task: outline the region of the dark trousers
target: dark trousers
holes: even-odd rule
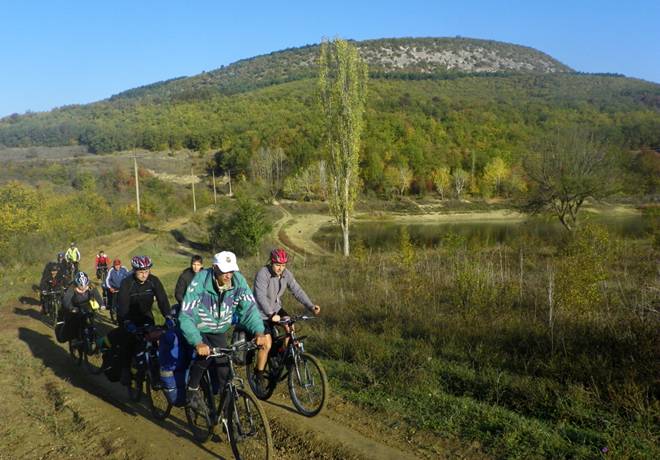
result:
[[[209,366],[213,363],[215,364],[214,368],[218,379],[220,391],[221,391],[227,380],[229,372],[229,367],[227,357],[206,359],[206,357],[196,356],[191,366],[189,375],[188,386],[190,388],[197,389],[201,380],[203,374]],[[202,334],[203,342],[207,344],[210,348],[217,347],[227,348],[227,338],[225,333],[220,334]]]

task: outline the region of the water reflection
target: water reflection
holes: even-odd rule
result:
[[[458,235],[469,244],[492,245],[499,244],[511,244],[518,238],[534,239],[548,242],[552,242],[564,237],[566,232],[560,223],[537,218],[519,221],[462,222],[456,224],[451,222],[414,224],[398,222],[357,222],[351,228],[351,240],[361,240],[367,248],[377,248],[386,249],[399,246],[401,229],[406,228],[414,245],[418,247],[435,247],[448,238]],[[584,219],[606,227],[612,234],[629,238],[641,238],[648,233],[647,224],[641,216],[609,217],[598,216]],[[313,238],[317,243],[330,250],[334,251],[341,247],[342,238],[339,226],[323,226]]]

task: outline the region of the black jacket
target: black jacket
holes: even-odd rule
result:
[[[176,284],[174,296],[177,302],[181,305],[187,289],[190,283],[195,276],[195,272],[189,267],[182,272],[178,279]]]
[[[130,320],[137,326],[141,326],[145,324],[153,324],[154,320],[152,310],[154,299],[157,301],[159,309],[163,317],[170,316],[171,314],[169,301],[161,282],[155,275],[151,274],[143,284],[138,283],[135,278],[134,273],[130,273],[127,277],[123,279],[120,285],[117,301],[117,314],[120,321]]]

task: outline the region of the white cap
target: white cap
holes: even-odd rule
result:
[[[217,266],[223,273],[231,272],[235,271],[239,271],[239,267],[238,267],[235,254],[232,252],[227,251],[223,251],[214,255],[213,261],[213,265]]]

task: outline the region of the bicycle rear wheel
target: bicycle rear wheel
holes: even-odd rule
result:
[[[251,394],[241,389],[236,389],[236,394],[232,396],[226,395],[233,398],[227,406],[229,412],[226,416],[228,425],[228,434],[232,451],[236,459],[243,460],[268,460],[273,458],[274,450],[271,431],[265,413],[258,400]]]
[[[317,358],[307,353],[296,354],[293,364],[289,364],[288,385],[290,396],[294,405],[299,412],[308,417],[316,416],[325,406],[328,396],[329,390],[329,386],[326,374]]]

